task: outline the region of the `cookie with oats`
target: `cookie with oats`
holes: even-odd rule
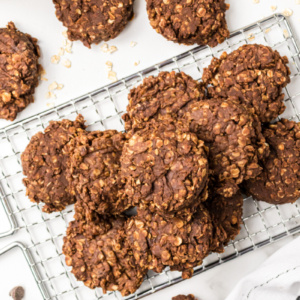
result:
[[[52,0],[55,5],[57,18],[62,22],[64,26],[68,28],[67,34],[70,41],[80,40],[85,46],[90,48],[92,44],[98,44],[102,41],[108,41],[118,36],[123,30],[127,24],[133,17],[133,4],[134,0]]]
[[[33,94],[38,84],[38,79],[41,69],[41,67],[38,62],[40,55],[40,50],[36,39],[27,34],[20,32],[15,26],[13,22],[9,22],[6,28],[1,28],[0,31],[0,118],[12,121],[16,118],[18,113],[25,109],[30,103],[34,102]]]
[[[66,120],[58,121],[51,121],[49,126],[43,132],[39,132],[31,138],[30,142],[21,156],[21,160],[24,174],[26,177],[22,180],[26,188],[26,194],[32,202],[41,203],[45,203],[42,211],[50,213],[54,211],[61,211],[68,205],[74,203],[75,197],[69,193],[68,182],[66,176],[66,163],[68,156],[63,151],[64,146],[73,139],[85,131],[84,118],[79,114],[75,121]]]

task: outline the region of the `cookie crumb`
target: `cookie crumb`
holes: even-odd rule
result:
[[[248,39],[249,41],[253,41],[255,38],[254,33],[253,35],[252,33],[248,35]]]
[[[289,9],[286,9],[281,13],[286,17],[292,16],[293,12],[292,10],[288,8]]]
[[[55,89],[59,90],[63,89],[64,85],[65,84],[58,84],[57,88]]]
[[[137,42],[131,41],[130,46],[132,48],[136,46],[137,44]]]
[[[58,86],[57,82],[53,81],[55,82],[51,83],[48,87],[48,90],[51,91],[57,89]]]
[[[256,4],[260,3],[260,0],[253,0],[253,3]]]
[[[62,34],[65,38],[68,38],[67,31],[63,31]]]
[[[268,28],[265,30],[265,33],[269,33],[271,30],[272,29]]]
[[[277,10],[277,6],[276,5],[272,5],[270,8],[273,12]]]
[[[112,82],[116,82],[117,81],[117,77],[115,72],[113,71],[109,71],[108,74],[108,79]]]
[[[53,108],[55,105],[53,102],[51,103],[46,103],[46,106],[50,108]]]
[[[100,47],[100,50],[105,53],[109,52],[108,51],[108,44],[106,43],[104,44]]]
[[[115,46],[110,46],[108,50],[109,53],[111,54],[117,51],[119,49]]]
[[[51,58],[51,63],[56,64],[58,64],[60,60],[60,56],[56,55],[53,55]]]
[[[63,63],[63,64],[66,68],[70,68],[71,66],[71,61],[69,59],[65,59]]]
[[[14,287],[9,293],[9,297],[10,295],[13,299],[14,300],[19,300],[23,299],[25,292],[23,287],[19,286],[16,287]]]
[[[56,95],[51,91],[48,91],[46,94],[46,99],[56,99]]]
[[[140,63],[140,61],[136,61],[135,63],[134,61],[134,66],[138,66]]]
[[[62,47],[60,47],[58,54],[58,56],[63,56],[65,52],[64,48]]]
[[[104,64],[106,65],[106,69],[109,71],[111,71],[113,66],[113,63],[110,61],[108,61]]]
[[[287,30],[285,29],[284,28],[283,33],[286,39],[287,38],[290,36]]]

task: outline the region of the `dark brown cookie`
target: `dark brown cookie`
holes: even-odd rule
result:
[[[128,97],[129,103],[127,107],[127,113],[123,117],[125,124],[125,128],[128,132],[133,129],[135,131],[145,127],[148,121],[152,120],[159,121],[170,118],[177,118],[181,111],[190,103],[204,99],[205,95],[204,86],[184,73],[178,73],[174,72],[162,72],[156,77],[151,76],[144,79],[143,83],[136,88],[132,89]]]
[[[125,183],[125,192],[134,204],[138,205],[142,202],[148,203],[152,203],[162,212],[177,212],[191,205],[199,195],[206,185],[208,176],[208,163],[204,143],[195,136],[197,135],[185,130],[176,123],[163,122],[161,123],[154,123],[147,127],[135,133],[124,146],[121,158],[121,173],[122,179]]]
[[[126,218],[121,216],[115,217],[101,217],[97,220],[92,220],[82,225],[82,222],[75,221],[71,222],[67,230],[67,235],[64,239],[63,252],[66,257],[66,264],[72,267],[72,272],[78,280],[83,281],[86,286],[93,289],[100,286],[105,294],[108,291],[119,291],[124,296],[134,293],[140,286],[148,270],[137,265],[131,249],[124,234],[124,227]],[[91,236],[90,234],[86,235],[86,229],[89,233],[94,231],[89,229],[90,226],[98,228],[97,235]],[[97,225],[92,223],[96,221]]]
[[[172,300],[197,300],[194,295],[190,294],[189,295],[185,296],[187,295],[180,295],[173,297],[172,296]]]
[[[225,4],[224,0],[169,0],[146,0],[147,4],[147,11],[151,26],[159,33],[163,35],[167,39],[171,41],[188,45],[196,44],[203,45],[208,45],[212,47],[216,46],[218,43],[222,43],[229,35],[225,18],[225,13],[229,6]]]
[[[138,209],[138,215],[130,219],[127,223],[126,232],[129,242],[133,247],[134,257],[139,265],[153,270],[160,273],[166,266],[170,266],[171,270],[175,270],[182,271],[182,278],[190,278],[193,273],[193,268],[202,264],[203,259],[209,254],[210,245],[212,237],[212,226],[211,219],[207,210],[201,205],[190,221],[178,218],[167,219],[157,214],[154,214],[146,210]]]
[[[262,162],[263,168],[263,172],[257,177],[245,182],[244,186],[247,192],[252,195],[255,199],[274,204],[294,203],[300,196],[300,123],[297,123],[283,119],[275,124],[270,124],[264,129],[263,133],[270,146],[271,155]]]
[[[21,156],[23,172],[26,177],[22,180],[26,187],[26,193],[30,200],[37,203],[41,202],[45,203],[43,211],[48,213],[62,210],[68,205],[74,203],[74,197],[68,192],[68,182],[66,178],[66,163],[68,156],[63,153],[63,148],[69,141],[83,132],[85,128],[84,123],[84,118],[79,114],[74,122],[69,120],[55,121],[51,121],[49,126],[45,129],[44,133],[40,132],[33,136],[30,142]]]
[[[214,229],[213,238],[211,245],[211,251],[220,253],[224,251],[224,246],[226,246],[230,240],[233,240],[239,233],[241,228],[243,212],[243,199],[242,195],[239,190],[235,195],[226,198],[222,196],[213,193],[205,203],[205,205],[211,215]]]
[[[69,157],[67,174],[67,178],[70,183],[70,189],[78,201],[82,202],[82,206],[86,213],[86,218],[93,210],[100,214],[120,214],[131,206],[126,196],[121,192],[123,185],[120,180],[120,158],[125,140],[125,134],[112,130],[87,132],[74,139],[65,147],[64,151]]]
[[[90,48],[91,44],[97,44],[103,41],[107,41],[116,37],[117,37],[127,24],[133,17],[133,4],[134,0],[53,0],[56,10],[56,16],[68,29],[68,38],[72,41],[78,40],[82,41],[84,45]]]
[[[38,84],[38,78],[41,68],[38,62],[40,55],[39,47],[37,44],[37,39],[33,38],[29,35],[21,32],[17,30],[13,22],[9,22],[6,28],[1,28],[0,31],[0,118],[13,121],[19,112],[26,108],[28,105],[34,101],[33,95],[36,87]]]
[[[225,52],[221,55],[220,59],[214,58],[208,68],[204,69],[203,80],[206,84],[212,84],[213,86],[208,88],[208,94],[212,97],[219,97],[226,99],[229,97],[239,102],[246,104],[253,112],[257,114],[261,122],[269,122],[285,111],[284,98],[282,90],[290,81],[290,71],[287,65],[288,61],[287,56],[281,57],[279,53],[266,46],[254,44],[252,45],[245,45],[229,54]]]
[[[261,127],[256,116],[251,114],[245,107],[229,100],[227,101],[219,99],[211,99],[193,103],[185,114],[183,122],[189,124],[191,132],[197,133],[198,138],[206,142],[209,147],[209,158],[210,170],[215,186],[220,194],[226,197],[230,197],[238,191],[238,184],[250,178],[254,178],[259,175],[262,169],[259,164],[259,160],[269,154],[269,149],[261,132]]]

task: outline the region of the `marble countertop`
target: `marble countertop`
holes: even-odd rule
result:
[[[14,21],[18,28],[38,38],[42,53],[41,62],[47,73],[48,82],[42,82],[36,92],[36,102],[18,116],[17,121],[49,108],[49,105],[58,105],[72,98],[100,87],[109,83],[105,69],[105,63],[108,59],[113,62],[118,79],[193,48],[174,44],[165,40],[150,27],[146,16],[144,0],[136,0],[136,11],[134,20],[119,37],[108,44],[117,46],[118,51],[113,54],[105,54],[100,51],[100,45],[94,46],[90,50],[77,43],[73,44],[73,53],[66,56],[72,62],[72,67],[67,69],[61,65],[54,65],[50,63],[51,56],[57,53],[64,39],[62,35],[64,28],[55,18],[53,5],[51,0],[1,0],[0,7],[0,27],[4,27],[8,21]],[[289,237],[275,243],[238,258],[192,278],[147,297],[145,300],[168,299],[180,293],[184,294],[193,293],[202,300],[223,300],[230,292],[241,278],[253,270],[278,249],[293,239],[293,237]],[[295,0],[262,0],[256,5],[253,0],[226,0],[232,6],[227,15],[229,30],[233,31],[272,14],[271,6],[277,6],[276,12],[281,12],[287,8],[292,9],[293,13],[290,19],[298,40],[300,36],[300,5],[296,4]],[[40,299],[39,293],[30,277],[22,266],[22,262],[15,258],[14,251],[5,255],[5,261],[0,257],[0,299],[9,299],[8,292],[15,284],[23,283],[27,291],[25,300]],[[57,99],[45,99],[49,83],[54,81],[64,84],[64,88],[56,93]],[[0,239],[0,249],[9,243],[10,238]],[[0,119],[0,128],[11,123]],[[2,228],[3,220],[0,207],[0,228]],[[133,48],[129,47],[132,40],[138,44]],[[134,62],[141,62],[135,67]],[[10,266],[14,263],[14,267]]]

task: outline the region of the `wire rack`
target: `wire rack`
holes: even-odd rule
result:
[[[289,66],[292,73],[291,82],[285,90],[285,102],[287,109],[281,117],[299,121],[300,113],[300,87],[299,80],[300,72],[299,49],[294,38],[292,30],[284,16],[277,14],[234,32],[223,44],[212,49],[208,47],[198,47],[171,59],[130,76],[111,85],[104,87],[27,119],[4,128],[0,130],[0,197],[9,226],[7,230],[0,229],[0,237],[5,238],[8,246],[0,250],[0,256],[16,247],[21,249],[44,299],[72,299],[80,300],[105,299],[109,300],[122,299],[118,292],[103,294],[101,289],[91,290],[76,280],[66,265],[61,251],[63,238],[67,226],[73,215],[73,206],[59,213],[46,214],[41,211],[41,206],[31,203],[25,195],[25,190],[22,184],[22,171],[20,161],[20,156],[32,136],[46,127],[50,120],[59,120],[65,118],[74,120],[77,114],[81,113],[86,118],[89,130],[124,129],[121,117],[125,111],[127,103],[127,95],[130,89],[140,84],[144,77],[151,75],[156,75],[161,71],[182,71],[190,75],[195,79],[200,80],[202,76],[202,71],[210,62],[213,56],[218,56],[224,51],[231,52],[246,43],[260,43],[270,46],[289,58]],[[195,269],[195,275],[289,235],[300,232],[300,217],[299,200],[293,204],[277,206],[255,201],[250,197],[244,199],[244,213],[242,230],[238,237],[226,247],[226,251],[222,254],[212,254],[205,259],[203,265]],[[137,299],[181,281],[180,274],[166,269],[161,275],[149,272],[141,287],[135,294],[123,299]]]

